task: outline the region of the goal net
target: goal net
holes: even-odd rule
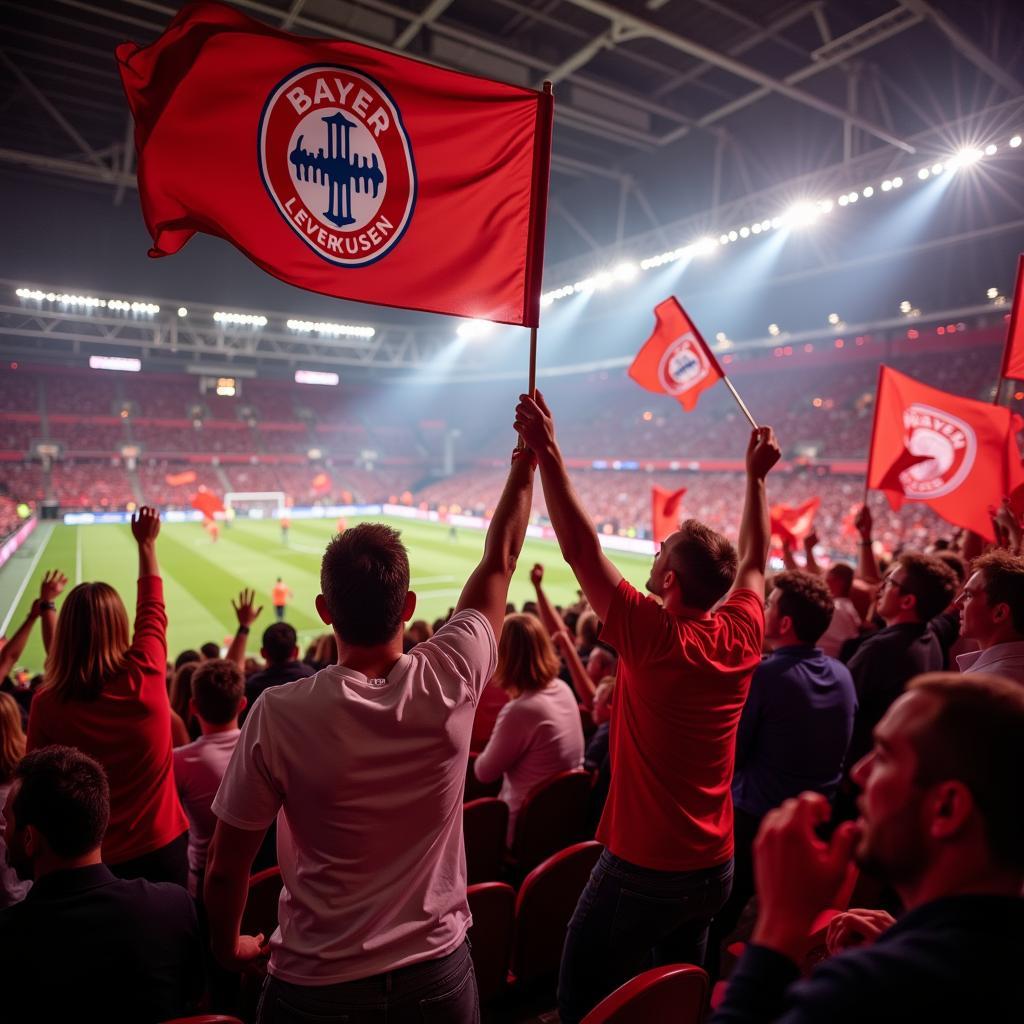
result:
[[[229,519],[235,516],[257,519],[270,518],[280,518],[286,507],[284,491],[268,492],[230,492],[224,495],[224,503]]]

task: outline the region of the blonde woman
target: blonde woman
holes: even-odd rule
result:
[[[14,770],[25,754],[26,738],[21,725],[21,715],[17,702],[8,693],[0,693],[0,910],[24,899],[32,882],[20,880],[13,868],[8,865],[6,856],[4,808],[14,780]]]
[[[187,820],[179,802],[172,774],[171,714],[166,685],[166,616],[155,544],[160,526],[158,511],[144,506],[132,519],[132,532],[139,548],[139,577],[134,636],[129,638],[129,621],[123,602],[113,587],[101,582],[79,584],[67,595],[58,617],[54,639],[47,659],[44,684],[33,699],[28,726],[28,750],[54,744],[75,746],[101,763],[107,772],[110,789],[110,822],[102,846],[103,859],[118,876],[187,884]]]
[[[530,614],[512,614],[505,617],[499,644],[495,679],[511,698],[499,713],[490,739],[474,763],[474,773],[484,784],[505,776],[499,796],[509,805],[508,842],[513,841],[516,815],[530,790],[539,783],[563,771],[580,768],[583,762],[584,741],[578,704],[572,691],[557,675],[560,665],[556,652],[540,620]]]

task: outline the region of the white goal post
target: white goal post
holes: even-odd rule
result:
[[[286,506],[286,497],[284,492],[278,491],[267,491],[263,492],[227,492],[224,497],[224,504],[230,519],[234,515],[244,516],[255,519],[270,518],[281,518]]]

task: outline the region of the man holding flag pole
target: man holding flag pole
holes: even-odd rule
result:
[[[562,553],[603,625],[602,637],[620,656],[611,740],[613,775],[597,838],[606,845],[568,928],[559,983],[559,1014],[563,1024],[580,1021],[602,997],[649,965],[652,952],[658,963],[703,962],[709,922],[728,897],[733,873],[733,828],[730,790],[736,729],[754,668],[760,660],[764,632],[764,574],[770,536],[765,478],[781,455],[771,427],[753,427],[747,449],[747,489],[737,552],[728,540],[696,520],[688,520],[660,546],[646,587],[654,597],[645,597],[627,582],[603,552],[594,526],[571,485],[544,396],[521,395],[514,426],[537,459],[549,515]],[[659,306],[659,328],[637,357],[650,369],[647,386],[658,383],[658,366],[665,368],[663,391],[680,395],[691,387],[703,388],[726,377],[677,302]]]

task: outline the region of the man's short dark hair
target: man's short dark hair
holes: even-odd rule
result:
[[[185,664],[202,661],[201,653],[193,649],[186,649],[179,654],[175,660],[174,665],[175,671]]]
[[[295,630],[290,624],[283,622],[275,622],[265,629],[262,638],[262,648],[268,663],[277,665],[286,663],[291,660],[297,645],[297,634]]]
[[[989,674],[929,673],[911,679],[907,689],[925,692],[938,699],[937,711],[915,727],[911,739],[917,758],[916,782],[926,787],[945,781],[959,780],[970,790],[984,822],[991,855],[996,862],[1015,870],[1024,869],[1024,788],[1020,783],[1024,773],[1024,689],[1019,682]]]
[[[696,519],[686,519],[674,537],[669,558],[669,567],[675,572],[682,599],[685,605],[703,610],[709,610],[728,592],[736,576],[738,561],[735,548],[727,539]]]
[[[908,551],[901,554],[897,560],[904,571],[906,578],[899,588],[901,592],[913,595],[916,599],[916,609],[920,621],[927,622],[939,614],[951,603],[956,591],[956,577],[952,569],[941,559],[917,552]]]
[[[841,581],[842,596],[848,596],[852,587],[855,576],[854,568],[845,562],[836,562],[828,568],[826,575],[826,579],[830,576]]]
[[[66,746],[48,746],[26,755],[15,769],[15,779],[20,782],[13,804],[14,823],[19,831],[30,825],[38,829],[58,858],[71,859],[86,855],[101,845],[109,821],[109,787],[103,767],[95,760],[75,748]]]
[[[989,605],[1004,603],[1009,607],[1015,633],[1024,634],[1024,557],[1015,556],[1004,550],[997,549],[982,555],[972,562],[972,571],[981,571],[984,584],[984,589]]]
[[[240,702],[245,693],[244,675],[234,662],[224,659],[213,659],[203,663],[194,673],[191,680],[191,691],[197,713],[205,721],[214,725],[228,724],[238,715]]]
[[[208,642],[201,645],[200,652],[204,658],[208,660],[218,658],[220,654],[220,649],[219,645],[213,642]]]
[[[335,630],[345,643],[363,647],[374,646],[390,640],[400,627],[410,579],[408,555],[397,531],[383,524],[365,523],[347,530],[329,543],[323,558],[321,570],[321,591]]]
[[[962,585],[966,578],[966,567],[962,558],[954,551],[947,549],[934,551],[934,556],[951,568],[957,578],[958,585]]]
[[[794,633],[802,643],[815,644],[829,627],[834,611],[834,602],[827,587],[819,577],[804,571],[795,570],[774,574],[774,588],[778,590],[777,608],[780,616],[789,616],[792,620]]]

